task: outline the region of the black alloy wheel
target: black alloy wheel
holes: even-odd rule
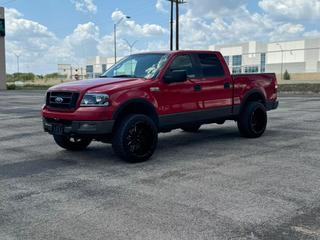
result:
[[[130,115],[124,118],[117,127],[113,139],[113,147],[114,151],[118,156],[127,161],[133,163],[145,161],[149,159],[153,154],[156,148],[158,140],[158,130],[155,124],[152,119],[145,115],[137,114],[133,114],[135,115]]]

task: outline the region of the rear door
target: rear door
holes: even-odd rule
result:
[[[232,103],[233,89],[231,76],[227,72],[224,68],[221,62],[220,56],[214,53],[201,53],[195,55],[197,63],[201,73],[201,78],[195,80],[201,93],[201,99],[202,103],[201,108],[205,110],[219,110],[222,114],[222,115],[226,114],[227,115],[232,113]]]

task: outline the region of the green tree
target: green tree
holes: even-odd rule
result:
[[[286,70],[283,75],[283,79],[286,80],[290,80],[291,78],[291,77],[288,71]]]
[[[58,79],[60,77],[58,73],[49,73],[51,74],[46,74],[44,77],[47,79]]]

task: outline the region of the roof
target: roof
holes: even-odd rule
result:
[[[176,50],[172,51],[152,51],[146,52],[134,53],[137,54],[167,54],[184,53],[219,53],[218,51],[206,50]]]

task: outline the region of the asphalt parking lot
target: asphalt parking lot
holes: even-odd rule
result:
[[[44,93],[40,91],[10,91],[0,93],[0,239],[139,239],[180,239],[184,240],[211,239],[320,239],[320,95],[299,96],[295,95],[285,95],[280,98],[280,109],[269,113],[268,130],[262,138],[253,140],[240,138],[234,122],[229,122],[222,126],[214,125],[204,126],[200,132],[195,134],[185,133],[179,130],[166,134],[161,134],[157,151],[153,158],[148,162],[132,165],[119,160],[114,155],[110,146],[94,142],[87,151],[75,153],[64,151],[55,145],[51,136],[43,133],[39,110],[44,100]]]

